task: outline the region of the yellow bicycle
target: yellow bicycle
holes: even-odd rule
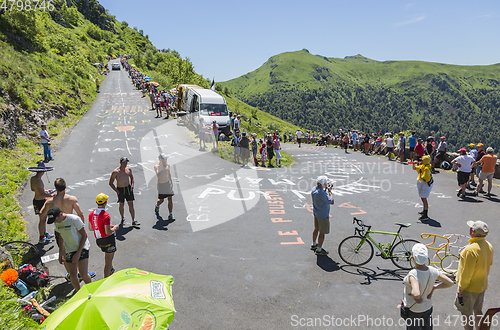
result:
[[[448,234],[442,235],[427,233],[422,233],[421,236],[423,240],[433,238],[432,242],[426,245],[428,249],[436,251],[430,262],[431,265],[437,265],[446,273],[453,275],[457,272],[460,252],[468,245],[466,244],[462,246],[463,240],[471,238],[467,236],[458,234]]]

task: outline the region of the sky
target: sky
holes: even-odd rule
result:
[[[152,0],[141,2],[133,0],[98,0],[118,21],[127,21],[130,27],[141,28],[158,49],[167,48],[178,51],[183,58],[189,58],[193,64],[197,73],[216,81],[225,81],[241,76],[258,68],[272,56],[285,52],[307,49],[311,54],[339,58],[359,54],[378,61],[393,60],[415,60],[462,65],[486,65],[500,63],[500,1],[496,0],[453,0],[396,1],[392,0],[320,0],[310,1],[280,0],[256,0],[252,1],[230,0],[192,0],[188,1]]]

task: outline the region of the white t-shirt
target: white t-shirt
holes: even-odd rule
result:
[[[472,170],[472,163],[476,161],[475,160],[472,156],[468,155],[462,155],[454,159],[455,162],[461,165],[458,169],[457,171],[462,172],[470,173]]]
[[[302,132],[301,131],[297,131],[296,134],[297,138],[299,138],[300,139],[302,135]]]
[[[409,307],[411,311],[418,313],[424,312],[428,310],[433,307],[432,298],[427,300],[427,297],[430,293],[436,280],[439,276],[439,272],[436,268],[432,267],[428,267],[427,271],[412,269],[403,280],[405,286],[404,291],[404,300],[405,306]],[[416,303],[413,297],[408,295],[411,293],[411,289],[410,276],[413,276],[419,283],[419,289],[421,296],[423,300],[421,303]]]
[[[48,132],[45,130],[41,130],[40,133],[41,138],[40,139],[42,144],[48,143],[49,142],[48,139],[50,139]]]
[[[235,130],[239,130],[240,128],[240,121],[237,119],[235,119],[234,122],[234,128]]]
[[[59,223],[54,223],[55,227],[55,231],[59,233],[63,239],[66,253],[73,252],[77,251],[80,243],[81,237],[79,230],[84,229],[84,224],[81,219],[77,216],[72,214],[67,214],[65,219]],[[87,236],[87,238],[84,247],[87,250],[91,247]]]
[[[388,139],[387,137],[387,147],[389,148],[393,148],[394,146],[394,139],[389,137]]]

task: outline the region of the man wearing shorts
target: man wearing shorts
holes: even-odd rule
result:
[[[474,194],[476,197],[478,194],[478,192],[482,191],[483,184],[484,180],[488,180],[488,191],[486,195],[487,197],[491,197],[490,196],[492,185],[492,181],[494,176],[496,163],[497,163],[497,156],[493,154],[495,150],[491,147],[486,148],[486,154],[480,160],[475,163],[480,166],[481,166],[481,170],[478,177],[479,183]]]
[[[314,251],[316,255],[327,255],[329,252],[322,248],[324,240],[326,234],[329,234],[330,230],[330,223],[329,219],[330,205],[334,205],[334,200],[331,191],[332,187],[331,184],[327,183],[327,176],[321,176],[317,178],[317,185],[312,189],[311,193],[313,204],[314,225],[313,236],[312,234],[313,242],[310,249]],[[319,241],[316,243],[316,238]],[[327,189],[328,193],[324,190]]]
[[[129,159],[126,157],[121,157],[120,160],[120,166],[113,170],[110,177],[109,184],[112,189],[117,193],[118,197],[119,206],[119,210],[121,218],[121,225],[124,225],[125,220],[124,217],[124,203],[126,199],[128,205],[130,214],[132,219],[132,226],[138,226],[141,224],[135,220],[135,211],[133,202],[135,198],[133,192],[134,183],[134,179],[131,168],[127,166]],[[114,182],[116,179],[117,185],[115,186]]]
[[[91,283],[91,278],[88,273],[88,262],[90,245],[85,228],[84,224],[78,216],[64,213],[57,207],[52,207],[47,213],[47,224],[55,223],[55,230],[59,235],[59,262],[64,265],[70,276],[72,285],[77,292],[80,288],[78,273],[86,283]]]
[[[478,326],[482,314],[482,310],[484,295],[488,285],[488,276],[493,260],[494,251],[492,246],[485,238],[489,231],[487,224],[482,221],[468,221],[469,233],[472,238],[469,241],[470,244],[460,253],[458,269],[456,276],[456,281],[458,285],[457,296],[455,303],[457,310],[467,317],[467,321],[471,320],[471,316],[474,315],[474,323]],[[464,328],[467,330],[474,328],[474,324],[467,322]]]
[[[302,132],[298,129],[295,134],[296,134],[297,143],[298,143],[300,149],[301,145],[301,142]]]
[[[89,223],[88,227],[90,231],[93,231],[96,239],[96,243],[105,254],[104,278],[109,277],[115,270],[112,263],[116,249],[115,231],[119,228],[119,225],[110,226],[110,215],[104,210],[107,204],[108,196],[101,192],[96,198],[96,201],[98,208],[92,211],[89,215]]]
[[[172,198],[174,194],[172,178],[171,177],[170,166],[167,162],[167,155],[163,154],[159,154],[159,162],[154,166],[154,170],[157,176],[158,182],[158,198],[157,202],[155,206],[155,212],[158,216],[159,212],[159,207],[163,202],[166,197],[168,201],[168,207],[169,213],[168,220],[175,221],[175,219],[172,213],[173,209],[173,203]]]
[[[52,242],[50,239],[55,236],[49,234],[46,230],[46,226],[45,217],[42,219],[40,212],[45,204],[46,198],[51,197],[54,191],[49,191],[44,189],[44,183],[42,178],[46,171],[49,171],[53,169],[52,167],[46,167],[43,161],[40,161],[37,167],[31,167],[27,169],[36,173],[30,180],[30,186],[31,190],[35,193],[33,200],[33,206],[35,214],[39,216],[39,226],[38,224],[39,232],[39,244],[48,244]]]
[[[466,190],[466,186],[470,176],[470,174],[475,163],[475,161],[473,157],[467,154],[467,150],[463,148],[459,150],[460,156],[450,162],[458,167],[457,174],[457,178],[458,184],[460,188],[457,192],[457,197],[465,197]]]

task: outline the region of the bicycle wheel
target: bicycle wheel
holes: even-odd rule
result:
[[[451,254],[447,254],[441,261],[440,265],[442,270],[447,273],[452,275],[456,273],[458,269],[459,261],[459,257],[455,255]]]
[[[411,270],[413,267],[411,255],[413,245],[421,243],[416,240],[410,239],[406,239],[401,241],[394,245],[390,253],[391,260],[396,267],[407,270]]]
[[[374,249],[370,241],[365,238],[358,236],[349,236],[342,241],[339,245],[338,251],[341,259],[346,263],[352,265],[358,266],[363,265],[369,262],[372,258],[374,253]]]
[[[15,265],[15,267],[19,267],[25,264],[29,263],[35,265],[42,262],[41,261],[38,248],[34,245],[28,242],[22,241],[13,241],[2,244],[2,248],[3,246],[11,255]]]

